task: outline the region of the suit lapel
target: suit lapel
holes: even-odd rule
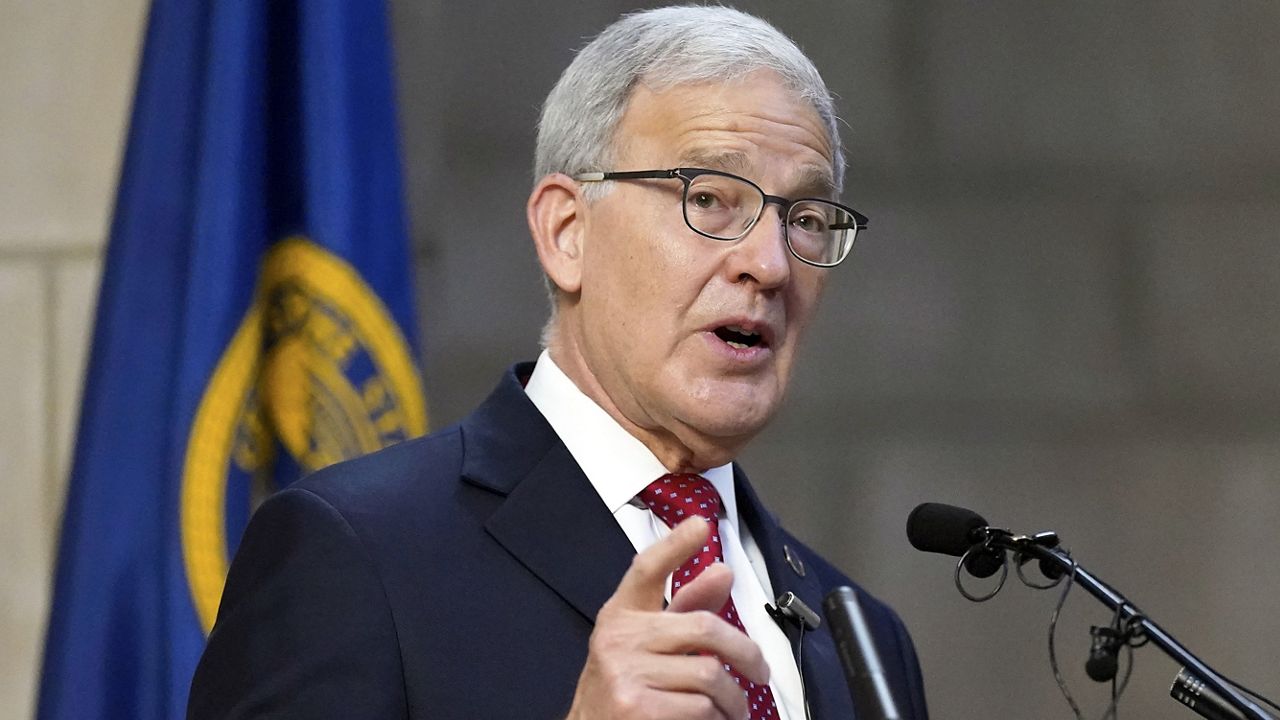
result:
[[[484,525],[496,542],[592,623],[601,605],[610,597],[629,565],[634,548],[559,438],[525,394],[518,376],[532,372],[531,363],[512,369],[485,403],[462,424],[464,455],[462,474],[464,481],[506,496]]]
[[[811,609],[822,617],[824,596],[828,589],[821,586],[816,569],[812,567],[798,543],[780,527],[773,515],[764,508],[740,468],[735,464],[735,483],[740,516],[749,529],[764,559],[775,597],[789,590]],[[824,618],[822,625],[815,631],[805,631],[801,644],[799,628],[786,622],[784,630],[801,665],[807,701],[815,718],[853,718],[854,714],[835,644]]]
[[[636,551],[562,444],[552,450],[514,490],[486,524],[486,528],[499,543],[592,623],[599,609],[619,584]]]

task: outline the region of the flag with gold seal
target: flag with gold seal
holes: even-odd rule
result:
[[[184,715],[188,685],[216,612],[230,557],[257,500],[308,472],[425,432],[426,410],[415,360],[410,254],[406,238],[387,14],[383,3],[364,0],[155,0],[150,12],[105,266],[61,538],[38,710],[39,718],[172,718]]]

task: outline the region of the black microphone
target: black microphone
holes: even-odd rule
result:
[[[891,692],[876,648],[855,591],[846,585],[834,589],[824,598],[824,610],[835,640],[857,717],[866,720],[897,720],[901,718]]]
[[[917,506],[910,514],[907,520],[907,535],[912,546],[919,550],[960,557],[988,537],[988,523],[982,516],[968,509],[940,503],[924,503]],[[1000,570],[1004,562],[1003,550],[988,548],[982,551],[970,553],[965,562],[965,568],[974,576],[980,578],[990,577]]]
[[[1170,689],[1171,697],[1193,710],[1201,716],[1210,720],[1245,720],[1245,716],[1227,703],[1224,698],[1207,686],[1184,667],[1177,674]]]
[[[960,557],[971,547],[985,538],[981,530],[989,525],[982,516],[968,509],[941,503],[922,503],[911,512],[907,520],[907,535],[912,546],[921,551],[938,553]]]
[[[1114,628],[1105,626],[1092,626],[1090,631],[1091,637],[1091,644],[1089,657],[1085,664],[1086,673],[1090,679],[1100,683],[1114,680],[1118,671],[1118,653],[1120,648],[1124,646],[1126,638],[1120,631]]]

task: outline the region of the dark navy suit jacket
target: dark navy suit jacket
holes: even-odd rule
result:
[[[293,717],[304,718],[555,718],[568,711],[598,609],[610,597],[634,556],[633,547],[565,447],[523,391],[518,375],[532,368],[515,367],[480,408],[458,425],[319,472],[272,497],[255,513],[232,564],[216,622],[193,682],[188,712],[191,718]],[[790,590],[817,611],[827,590],[851,581],[777,525],[735,466],[739,513],[762,551],[775,592]],[[863,595],[864,606],[904,718],[926,718],[921,677],[914,649],[902,622],[887,606]],[[825,625],[803,637],[802,671],[814,719],[854,717],[833,640]],[[789,628],[795,651],[797,630]]]

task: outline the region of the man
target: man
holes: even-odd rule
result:
[[[552,294],[552,315],[537,365],[516,365],[480,409],[455,427],[319,473],[268,500],[253,519],[230,573],[219,616],[192,687],[190,716],[570,718],[844,718],[853,713],[830,633],[771,618],[764,605],[788,590],[816,609],[827,590],[851,582],[777,525],[732,460],[774,414],[786,389],[801,334],[812,316],[831,267],[843,260],[865,218],[836,202],[844,168],[831,98],[814,67],[792,43],[763,21],[723,7],[658,9],[622,18],[581,51],[547,99],[539,131],[535,184],[526,207],[530,230]],[[863,598],[902,716],[926,717],[919,668],[906,630],[887,606]]]

